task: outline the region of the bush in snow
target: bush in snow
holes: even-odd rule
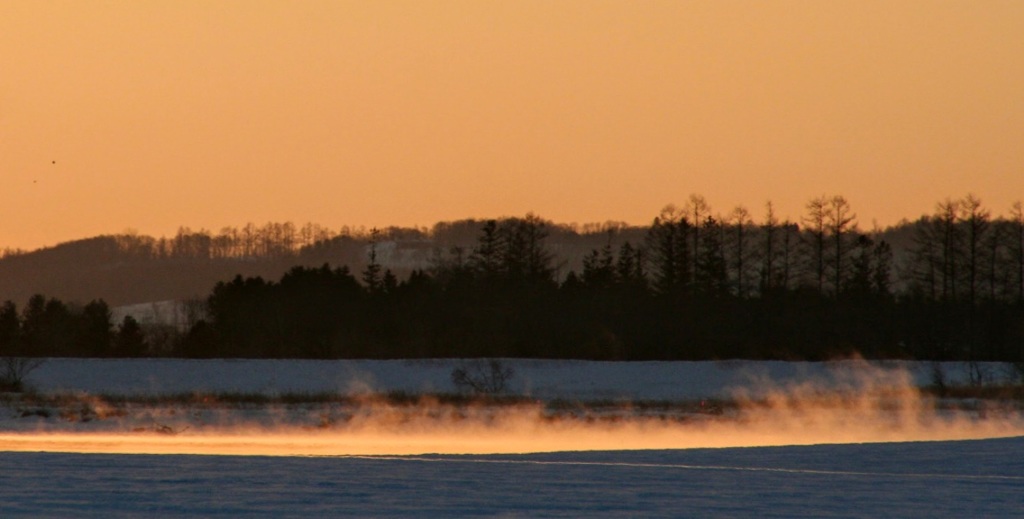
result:
[[[509,383],[514,375],[514,370],[509,366],[504,365],[500,360],[492,359],[486,362],[480,361],[462,364],[451,371],[451,379],[457,390],[461,392],[472,392],[477,394],[490,395],[500,394],[507,391]]]
[[[38,358],[19,357],[9,356],[0,359],[0,391],[8,391],[19,392],[24,389],[24,382],[28,375],[43,364],[44,359]]]

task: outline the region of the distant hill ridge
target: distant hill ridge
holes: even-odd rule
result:
[[[455,249],[470,251],[485,220],[466,220],[440,223],[429,229],[391,227],[373,231],[344,229],[333,233],[320,226],[270,223],[261,227],[227,228],[217,233],[183,228],[172,238],[157,238],[134,234],[106,235],[72,241],[29,252],[9,252],[0,259],[0,301],[11,300],[21,305],[34,294],[82,303],[101,298],[114,307],[163,301],[205,297],[217,282],[228,280],[237,275],[277,279],[292,266],[347,266],[356,272],[366,266],[370,245],[374,246],[378,262],[401,278],[415,269],[428,268],[434,259]],[[602,247],[609,242],[642,241],[645,228],[630,227],[620,223],[592,224],[579,228],[547,222],[549,237],[546,244],[567,268],[579,265],[582,257],[589,249]]]

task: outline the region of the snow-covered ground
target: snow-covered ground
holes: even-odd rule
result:
[[[51,359],[28,377],[35,397],[7,396],[0,415],[0,517],[316,516],[561,517],[1020,517],[1024,508],[1024,425],[1018,405],[960,402],[954,410],[915,391],[936,381],[933,363],[633,362],[503,360],[514,372],[507,393],[528,398],[509,408],[438,403],[428,398],[401,405],[365,396],[379,393],[438,394],[454,392],[451,370],[479,364],[460,360],[408,361],[100,360]],[[247,403],[236,395],[278,395],[311,394],[312,402]],[[968,367],[958,363],[938,366],[947,385],[967,383]],[[994,384],[1013,374],[1007,365],[985,364],[975,371]],[[642,401],[676,402],[650,416]],[[727,399],[756,402],[709,410]],[[324,394],[351,395],[351,400],[323,400]],[[197,394],[194,400],[156,396]],[[596,402],[619,407],[586,408]],[[832,399],[834,391],[853,397]]]
[[[372,392],[444,393],[456,391],[450,376],[453,368],[474,363],[457,359],[377,361],[371,360],[195,360],[167,359],[110,360],[94,359],[51,359],[29,376],[29,385],[41,392],[83,392],[92,394],[153,395],[200,392],[276,395],[284,393],[325,393],[356,394]],[[501,361],[515,371],[508,385],[509,393],[541,399],[578,399],[685,400],[734,397],[738,391],[753,397],[797,384],[814,383],[824,388],[858,386],[884,379],[905,379],[920,388],[934,383],[934,364],[929,362],[897,362],[867,363],[855,360],[818,363],[746,361],[690,362],[613,362],[530,360],[511,359]],[[941,363],[947,384],[967,384],[968,368],[964,363]],[[1013,373],[1009,365],[998,363],[981,363],[980,370],[989,382],[1004,380]]]
[[[970,518],[1021,517],[1024,501],[1024,438],[998,440],[731,449],[612,452],[584,452],[507,456],[443,456],[350,458],[99,455],[35,453],[0,453],[0,516],[7,517],[614,517],[930,517]]]

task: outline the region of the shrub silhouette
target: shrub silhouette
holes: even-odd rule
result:
[[[514,370],[509,366],[504,365],[500,360],[491,359],[486,362],[479,361],[458,366],[451,373],[451,379],[457,390],[461,392],[470,392],[480,395],[495,395],[505,393],[511,380],[514,376]]]

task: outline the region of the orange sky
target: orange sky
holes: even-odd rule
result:
[[[624,221],[647,224],[666,203],[683,204],[691,193],[701,193],[723,214],[741,203],[759,217],[768,198],[782,216],[798,218],[809,197],[839,193],[850,201],[864,228],[919,216],[945,197],[976,193],[996,215],[1024,196],[1024,2],[1010,1],[596,1],[221,1],[57,2],[0,0],[0,246],[31,248],[131,228],[150,235],[173,234],[179,225],[210,229],[270,221],[316,222],[330,226],[429,225],[441,220],[535,213],[558,222]]]

